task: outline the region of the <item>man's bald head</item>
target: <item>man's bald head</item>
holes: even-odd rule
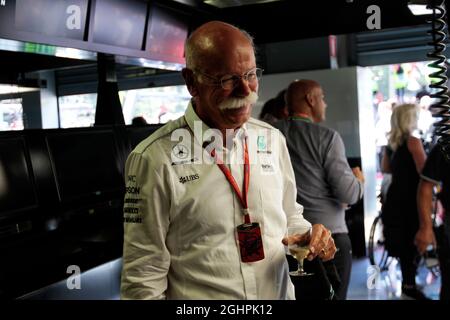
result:
[[[230,49],[245,45],[249,45],[254,48],[253,38],[245,31],[225,22],[217,21],[212,21],[202,25],[193,32],[186,41],[185,47],[186,67],[190,69],[205,69],[204,65],[216,61],[220,60],[222,56],[228,53]]]
[[[256,101],[258,88],[257,68],[252,38],[245,32],[229,24],[218,21],[212,21],[201,26],[193,32],[187,40],[185,48],[186,60],[186,68],[182,69],[182,74],[192,98],[193,106],[199,118],[211,128],[219,129],[225,137],[227,129],[238,129],[250,118],[253,105]],[[248,77],[251,71],[253,77]],[[223,81],[227,81],[225,86]]]
[[[313,80],[305,79],[300,80],[296,80],[289,85],[286,94],[286,104],[291,115],[298,113],[306,114],[315,122],[322,122],[325,118],[325,112],[326,104],[323,99],[323,92],[319,83]]]
[[[286,103],[289,109],[290,110],[299,104],[304,103],[304,99],[308,93],[312,92],[313,88],[320,88],[320,84],[313,80],[303,79],[301,80],[297,80],[291,83],[288,88],[286,92]]]

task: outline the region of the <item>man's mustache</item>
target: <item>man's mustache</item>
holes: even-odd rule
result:
[[[221,110],[232,109],[238,109],[246,105],[256,103],[258,96],[256,92],[251,92],[249,95],[243,98],[229,98],[221,103],[219,106],[220,111]]]

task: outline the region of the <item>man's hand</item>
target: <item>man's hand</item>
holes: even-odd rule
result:
[[[337,249],[335,245],[334,240],[331,235],[331,231],[321,224],[314,224],[312,227],[310,246],[310,253],[307,258],[310,260],[314,259],[317,256],[323,260],[323,261],[327,261],[333,259]]]
[[[310,252],[307,259],[311,261],[317,256],[323,260],[323,261],[327,261],[333,259],[337,249],[335,245],[334,240],[331,236],[331,231],[326,228],[321,224],[315,224],[312,226],[311,235],[307,234],[289,237],[285,237],[281,242],[285,245],[302,242],[309,242],[309,246]],[[306,239],[309,237],[311,239]]]
[[[365,179],[363,174],[361,170],[360,171],[360,167],[355,167],[351,169],[353,170],[352,171],[356,178],[363,183],[364,183]]]
[[[419,228],[418,232],[416,233],[415,240],[414,242],[417,248],[419,253],[422,254],[425,252],[427,247],[431,244],[435,249],[436,247],[436,241],[434,233],[431,227],[425,227],[423,228]]]

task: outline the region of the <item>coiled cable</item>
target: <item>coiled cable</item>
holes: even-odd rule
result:
[[[447,161],[450,161],[450,112],[447,80],[446,71],[447,73],[446,58],[444,54],[446,47],[445,43],[447,24],[445,20],[446,11],[444,5],[444,0],[433,0],[427,7],[433,10],[433,16],[432,20],[428,21],[432,26],[432,30],[428,32],[432,37],[432,42],[427,43],[433,47],[433,51],[426,55],[434,60],[428,66],[438,70],[430,74],[429,77],[437,81],[431,81],[429,86],[432,92],[430,97],[436,99],[434,103],[430,106],[433,116],[441,119],[435,122],[434,134]]]

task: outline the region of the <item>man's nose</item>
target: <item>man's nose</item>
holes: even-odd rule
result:
[[[235,94],[241,96],[248,96],[252,91],[252,89],[249,82],[243,77],[241,77],[238,82],[234,90]]]

